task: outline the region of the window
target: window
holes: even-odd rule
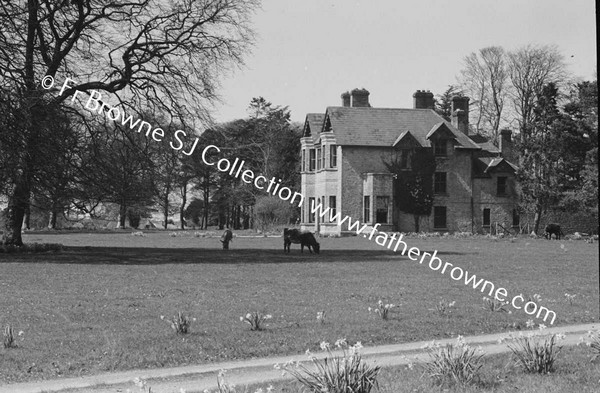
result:
[[[322,152],[322,161],[321,168],[324,169],[326,168],[326,150],[324,145]]]
[[[500,177],[500,175],[497,179],[497,195],[500,196],[504,196],[506,195],[507,187],[507,178],[505,177]]]
[[[370,196],[364,196],[364,201],[363,218],[363,222],[368,223],[366,222],[371,222],[370,203]]]
[[[376,196],[376,223],[381,223],[383,224],[388,223],[388,216],[389,196]]]
[[[483,226],[490,226],[491,224],[491,212],[489,208],[484,208],[483,211]]]
[[[303,173],[306,169],[305,160],[306,159],[305,155],[305,151],[306,150],[302,149],[301,156],[301,170]]]
[[[311,172],[315,170],[315,161],[316,153],[315,149],[310,149],[309,152],[309,171],[311,171]]]
[[[336,168],[337,166],[337,146],[335,145],[330,145],[330,167],[332,168]]]
[[[400,169],[410,169],[411,165],[411,151],[409,150],[401,150],[400,153],[400,159],[399,163],[400,165]]]
[[[446,172],[435,172],[434,177],[434,193],[437,194],[446,194],[447,192]]]
[[[317,167],[316,169],[319,170],[321,169],[321,152],[322,154],[321,148],[318,148],[316,153]]]
[[[435,156],[447,156],[447,140],[442,139],[434,142],[434,152]]]
[[[336,196],[330,196],[329,199],[330,217],[330,218],[335,216],[336,214]]]
[[[444,206],[435,206],[434,209],[434,229],[446,229],[446,220],[447,208]]]
[[[308,222],[311,223],[315,222],[315,214],[313,210],[314,209],[315,199],[314,197],[309,197],[309,199]]]
[[[517,209],[513,209],[512,214],[512,225],[513,227],[517,227],[520,226],[520,218],[519,213]]]

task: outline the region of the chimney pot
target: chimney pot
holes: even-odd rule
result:
[[[513,148],[512,135],[512,131],[509,129],[501,129],[500,132],[500,138],[499,145],[502,157],[511,162],[514,158]]]
[[[354,107],[369,107],[371,106],[369,102],[369,91],[363,88],[361,89],[355,88],[350,92],[351,98],[351,106]]]
[[[347,91],[341,94],[342,102],[342,106],[346,107],[350,107],[351,103],[351,96],[349,92]]]
[[[417,90],[413,95],[414,109],[434,109],[434,98],[433,93],[423,90]]]
[[[469,97],[461,96],[454,96],[452,99],[451,111],[452,115],[451,124],[466,135],[470,134],[469,133]]]

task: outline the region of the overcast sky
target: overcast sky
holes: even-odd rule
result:
[[[324,112],[326,107],[340,105],[340,93],[357,87],[369,89],[371,106],[412,108],[412,94],[418,89],[430,90],[436,95],[442,93],[449,84],[454,84],[464,56],[486,46],[499,45],[510,50],[530,43],[557,45],[573,74],[587,80],[596,78],[596,42],[595,5],[593,0],[367,0],[263,0],[263,8],[253,19],[258,38],[253,53],[246,58],[246,66],[223,80],[221,94],[225,104],[216,106],[215,119],[220,122],[247,117],[246,109],[252,97],[262,96],[276,105],[289,105],[293,121],[303,121],[307,112]]]

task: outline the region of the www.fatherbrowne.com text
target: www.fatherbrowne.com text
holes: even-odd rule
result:
[[[346,221],[348,231],[367,237],[365,230],[369,232],[368,239],[372,241],[374,236],[377,244],[395,252],[402,246],[401,255],[407,255],[410,260],[415,261],[419,260],[419,264],[426,263],[432,271],[440,271],[441,275],[447,272],[451,279],[458,281],[464,280],[464,284],[489,295],[500,302],[505,302],[508,295],[507,289],[500,287],[496,288],[492,282],[482,278],[478,280],[476,275],[437,257],[437,249],[431,254],[427,252],[422,252],[416,247],[409,247],[407,243],[403,241],[403,234],[394,233],[390,235],[377,229],[381,224],[376,224],[368,230],[368,224],[363,224],[347,215],[342,219],[339,212],[333,214],[329,207],[325,208],[320,204],[315,204],[314,199],[311,208],[311,214],[318,214],[321,219],[325,218],[341,227]],[[214,145],[208,145],[203,150],[201,154],[204,163],[237,178],[241,176],[242,181],[268,193],[279,196],[284,201],[296,202],[300,208],[304,202],[304,196],[286,187],[280,187],[281,178],[278,182],[274,177],[269,180],[264,176],[260,175],[256,176],[252,170],[244,168],[245,161],[237,158],[232,162],[226,158],[222,158],[217,161],[209,161],[208,153],[212,150],[218,153],[222,150]],[[91,91],[84,107],[98,114],[105,113],[108,118],[125,126],[140,133],[145,129],[145,137],[151,137],[154,141],[161,142],[165,136],[164,130],[140,119],[134,121],[131,115],[127,116],[123,110],[115,106],[111,107],[101,100],[102,96],[98,91]],[[543,317],[544,322],[552,315],[550,325],[554,323],[556,316],[555,312],[526,299],[521,294],[513,297],[509,303],[517,310],[523,309],[526,314],[533,315],[537,318]],[[175,140],[168,142],[171,148],[189,156],[193,154],[199,141],[197,136],[188,151],[184,149],[187,133],[182,130],[176,130],[173,136]],[[46,75],[42,80],[41,84],[44,89],[51,89],[54,85],[54,78]],[[72,87],[68,82],[76,82],[67,77],[60,90],[59,96]],[[80,92],[76,90],[72,96],[71,101],[75,100]]]

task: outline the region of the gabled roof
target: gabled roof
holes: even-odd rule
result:
[[[475,170],[477,174],[484,175],[488,175],[493,172],[504,172],[515,173],[518,167],[504,159],[499,157],[495,158],[489,157],[481,157],[476,159],[475,160]]]
[[[319,113],[309,113],[306,117],[305,123],[302,136],[312,136],[316,138],[321,131],[322,126],[324,118],[325,118],[325,114]]]
[[[394,142],[393,145],[395,147],[406,147],[410,148],[419,147],[419,143],[414,136],[413,137],[410,131],[406,131],[401,134],[398,137]]]
[[[393,146],[404,132],[410,131],[410,135],[423,147],[430,147],[431,143],[427,137],[434,127],[441,127],[442,123],[456,138],[458,147],[473,149],[480,149],[469,138],[431,109],[370,108],[356,107],[328,107],[325,116],[329,116],[337,145],[372,146]]]

